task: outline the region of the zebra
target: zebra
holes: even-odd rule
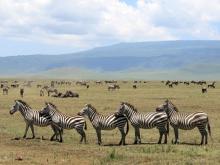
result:
[[[83,139],[86,144],[86,135],[84,131],[84,128],[87,129],[86,121],[85,121],[84,117],[80,116],[68,116],[60,112],[55,105],[49,102],[45,102],[46,107],[41,111],[40,110],[40,115],[47,116],[51,117],[52,121],[52,123],[61,129],[76,129],[76,130],[81,136],[80,143],[82,143]],[[60,142],[63,142],[63,140],[61,136]]]
[[[93,126],[96,131],[98,141],[98,145],[101,145],[102,142],[101,137],[101,130],[112,130],[116,128],[116,126],[119,130],[121,134],[121,139],[119,143],[119,145],[125,145],[125,138],[129,130],[129,124],[127,119],[124,115],[120,115],[116,116],[115,114],[107,115],[109,116],[104,116],[98,113],[96,109],[90,104],[86,104],[84,108],[78,113],[78,115],[87,116],[91,122]],[[127,123],[127,127],[126,134],[124,130],[124,129],[126,122]]]
[[[3,89],[3,95],[8,95],[9,86],[8,88],[8,86],[4,86]]]
[[[58,127],[57,127],[51,123],[51,118],[42,116],[40,116],[39,111],[33,110],[32,109],[27,103],[21,100],[15,100],[15,104],[14,104],[9,112],[12,116],[15,112],[20,111],[25,121],[26,125],[25,134],[24,132],[23,138],[26,138],[27,133],[30,126],[32,132],[32,136],[33,140],[35,137],[34,129],[34,125],[38,126],[43,127],[50,125],[54,132],[54,134],[51,138],[50,141],[54,140],[54,136],[56,135],[56,141],[59,132],[61,138],[61,136],[62,130],[59,130]]]
[[[211,137],[211,130],[209,122],[208,115],[207,114],[203,112],[187,113],[183,113],[179,112],[177,108],[171,101],[167,100],[164,102],[166,103],[161,105],[156,108],[156,111],[164,111],[167,113],[169,120],[170,124],[173,128],[174,129],[175,139],[174,144],[178,143],[179,142],[179,138],[178,129],[189,130],[193,129],[196,127],[198,128],[201,135],[201,146],[204,142],[204,136],[205,138],[205,144],[207,144],[208,140],[207,132],[206,130],[206,126],[207,126],[210,137]]]
[[[120,105],[119,109],[116,112],[116,114],[123,114],[127,117],[131,124],[134,128],[135,132],[135,137],[134,144],[140,144],[141,142],[140,132],[140,128],[145,129],[150,129],[155,127],[159,130],[160,136],[158,142],[158,144],[160,144],[162,140],[163,135],[165,136],[164,141],[165,145],[167,142],[167,136],[169,132],[169,126],[168,117],[166,113],[164,112],[157,112],[139,113],[137,110],[134,106],[126,102],[122,102]]]

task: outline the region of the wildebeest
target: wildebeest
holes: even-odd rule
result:
[[[132,87],[134,88],[132,89],[136,89],[137,87],[138,86],[134,84]]]
[[[94,83],[101,85],[102,83],[102,81],[97,81]]]
[[[215,88],[215,82],[211,82],[213,83],[208,84],[208,88]]]
[[[23,99],[24,92],[24,88],[20,88],[20,95]]]
[[[112,84],[108,86],[108,91],[118,89],[120,89],[120,86],[117,84]]]
[[[171,83],[167,86],[169,86],[169,88],[173,88],[173,84]]]
[[[56,89],[49,88],[47,91],[49,97],[51,93],[53,93],[57,94],[58,92],[58,90]]]
[[[64,94],[60,92],[53,95],[51,96],[54,97],[64,98],[71,97],[77,97],[78,99],[79,95],[79,94],[75,92],[73,92],[69,90],[67,90]]]

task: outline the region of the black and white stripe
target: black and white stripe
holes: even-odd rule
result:
[[[193,129],[196,127],[198,128],[201,135],[201,144],[204,144],[204,137],[205,139],[205,144],[207,144],[208,140],[208,134],[207,136],[206,126],[208,127],[208,131],[210,136],[211,136],[211,130],[209,122],[208,115],[207,114],[203,112],[187,113],[178,112],[178,110],[177,108],[171,101],[167,100],[166,99],[165,103],[157,108],[157,111],[165,111],[167,114],[169,119],[170,125],[174,128],[175,138],[175,142],[174,140],[175,145],[178,141],[179,139],[178,129],[189,130]]]
[[[52,121],[50,117],[40,116],[39,111],[33,110],[32,109],[28,104],[21,100],[15,100],[15,105],[11,107],[10,113],[11,115],[15,113],[16,111],[20,111],[20,112],[22,115],[26,124],[26,127],[25,132],[23,138],[27,138],[26,137],[29,127],[31,128],[32,134],[33,135],[32,138],[35,138],[34,127],[34,125],[42,127],[46,127],[46,126],[50,125],[54,132],[54,134],[51,138],[52,141],[54,137],[56,134],[56,140],[57,138],[58,132],[61,135],[62,130],[59,130],[59,128],[52,124]]]
[[[120,106],[120,107],[116,113],[120,114],[124,114],[128,119],[131,123],[135,130],[135,139],[134,144],[141,143],[140,130],[140,128],[145,129],[150,129],[156,127],[159,131],[160,135],[158,143],[161,143],[162,138],[163,134],[165,136],[164,143],[167,143],[167,136],[169,129],[168,121],[168,117],[166,113],[164,112],[157,112],[139,113],[134,107],[134,106],[128,103],[124,102],[122,102]]]
[[[86,130],[86,122],[84,118],[85,117],[79,116],[69,116],[64,114],[60,112],[54,104],[50,103],[46,103],[45,102],[46,106],[40,113],[40,115],[49,116],[51,117],[52,123],[61,129],[76,129],[77,132],[81,135],[81,139],[80,142],[82,142],[84,138],[84,142],[86,143],[86,135],[84,131],[84,125]],[[60,142],[62,142],[62,138],[61,136]]]
[[[119,145],[123,144],[124,146],[125,144],[125,138],[129,130],[129,124],[126,117],[124,115],[120,115],[116,116],[117,115],[113,114],[106,116],[99,114],[93,106],[89,104],[88,104],[77,114],[85,116],[84,115],[88,116],[88,117],[96,131],[98,140],[98,144],[101,145],[102,142],[101,137],[101,130],[112,130],[116,128],[116,126],[119,130],[121,134],[121,139]],[[126,134],[124,130],[124,129],[126,122],[127,123],[127,127]]]

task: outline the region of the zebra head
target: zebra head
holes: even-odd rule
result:
[[[124,115],[125,111],[125,107],[124,102],[121,102],[121,103],[119,107],[116,111],[115,114],[116,116],[123,115]]]
[[[40,116],[46,116],[51,115],[51,113],[54,109],[54,112],[56,108],[55,105],[54,105],[51,103],[49,103],[45,102],[46,107],[45,107],[39,112]]]
[[[91,108],[91,104],[86,104],[80,111],[78,114],[78,115],[83,116],[87,115],[88,116],[89,115],[89,111]]]
[[[178,108],[169,100],[167,99],[166,101],[165,99],[165,103],[157,107],[156,110],[158,112],[163,112],[164,111],[169,115],[174,112],[178,112]]]
[[[15,113],[17,111],[19,111],[19,106],[20,108],[19,103],[19,101],[17,100],[15,100],[15,103],[11,108],[9,112],[11,115]]]

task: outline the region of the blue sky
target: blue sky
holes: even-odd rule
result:
[[[110,45],[120,42],[133,42],[171,40],[220,40],[220,0],[195,0],[191,1],[187,0],[107,0],[90,0],[82,1],[70,0],[66,1],[60,0],[0,0],[0,56],[24,55],[29,54],[55,54],[75,52],[89,49],[94,47]]]

